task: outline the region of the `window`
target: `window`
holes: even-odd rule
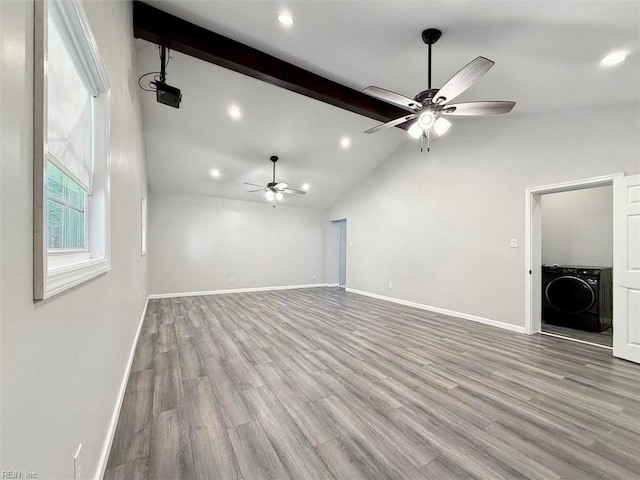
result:
[[[50,160],[47,164],[47,233],[48,253],[72,251],[86,251],[88,246],[87,241],[87,205],[88,193],[77,183]]]
[[[44,299],[108,271],[110,267],[109,242],[109,207],[107,138],[108,128],[108,85],[96,46],[80,2],[64,0],[35,1],[35,12],[34,179],[34,299]]]

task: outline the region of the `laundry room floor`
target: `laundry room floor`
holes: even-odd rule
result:
[[[571,338],[609,347],[612,347],[613,341],[613,331],[611,327],[601,332],[593,332],[566,327],[543,323],[541,330],[545,333],[550,333],[561,336]]]

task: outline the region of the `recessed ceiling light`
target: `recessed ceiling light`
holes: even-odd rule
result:
[[[620,63],[627,59],[627,52],[621,51],[616,51],[610,53],[603,57],[600,63],[605,66],[612,66]]]
[[[346,137],[342,137],[340,140],[340,144],[342,147],[343,148],[347,148],[350,146],[351,142],[350,138]]]
[[[306,192],[307,191],[311,188],[310,187],[309,183],[303,183],[301,186],[302,190]]]
[[[214,178],[219,178],[221,175],[221,171],[218,169],[215,168],[210,171],[210,175]]]
[[[291,26],[294,22],[293,18],[290,13],[285,12],[280,12],[277,17],[279,22],[284,25]]]
[[[235,120],[238,120],[242,115],[242,113],[239,107],[235,105],[233,105],[228,108],[228,113],[231,118]]]

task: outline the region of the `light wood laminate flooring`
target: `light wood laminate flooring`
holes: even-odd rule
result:
[[[105,476],[109,480],[167,479],[227,480],[284,479],[298,480],[519,479],[640,479],[640,366],[613,358],[610,351],[548,336],[529,336],[349,293],[336,288],[307,289],[151,300],[138,344]]]

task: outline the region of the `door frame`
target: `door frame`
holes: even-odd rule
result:
[[[541,195],[582,189],[600,186],[613,185],[614,179],[624,177],[624,173],[616,173],[607,175],[559,183],[526,188],[525,193],[525,268],[524,272],[525,278],[525,333],[531,335],[541,331],[541,302],[542,298],[541,275],[542,262],[541,257],[541,230],[542,225],[541,220],[540,201]]]
[[[342,286],[341,279],[342,258],[341,251],[341,236],[338,231],[337,245],[334,241],[334,235],[336,227],[341,231],[341,225],[344,225],[345,236],[344,255],[344,272],[346,277],[347,237],[347,218],[344,217],[331,220],[330,253],[331,263],[335,262],[335,272],[333,267],[330,262],[330,274],[335,275],[335,277],[331,280],[337,280],[337,282],[330,281],[329,286],[337,286],[346,287],[346,278],[345,279],[345,284]]]

